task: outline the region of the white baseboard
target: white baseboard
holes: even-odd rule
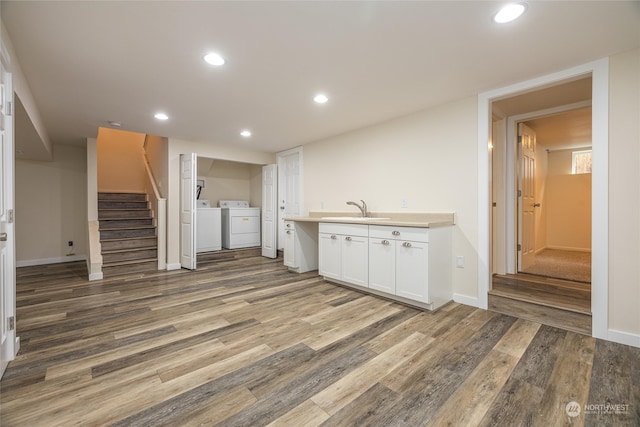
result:
[[[608,329],[607,338],[611,341],[631,346],[640,348],[640,335],[626,332],[619,331],[611,329]]]
[[[99,273],[93,273],[89,274],[89,281],[102,280],[103,278],[103,273],[101,272]]]
[[[478,298],[454,293],[453,296],[453,300],[458,303],[478,308],[480,307]]]
[[[571,251],[584,252],[591,252],[591,248],[581,248],[575,247],[555,246],[547,246],[543,249],[563,250]],[[538,252],[537,250],[536,253]]]
[[[170,263],[172,264],[167,263],[166,268],[167,271],[176,270],[182,269],[181,264],[176,264]]]
[[[86,260],[86,255],[71,255],[69,256],[39,259],[16,261],[16,267],[22,267],[42,265],[51,264],[63,263],[77,261],[82,261]]]

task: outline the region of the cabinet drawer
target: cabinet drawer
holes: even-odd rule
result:
[[[387,226],[373,225],[369,225],[369,236],[376,238],[398,240],[403,241],[428,242],[428,228],[408,227]]]
[[[322,223],[322,221],[319,225],[319,233],[323,233],[345,235],[353,236],[368,237],[368,225],[353,224],[333,223]]]

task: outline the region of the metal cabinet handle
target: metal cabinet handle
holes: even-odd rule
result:
[[[291,230],[286,230],[286,234],[291,234]]]
[[[330,238],[335,240],[336,239],[337,239],[336,235],[331,235],[331,237]]]
[[[382,240],[381,243],[383,245],[388,245],[391,243],[387,240]]]
[[[539,207],[542,205],[539,203],[533,203],[532,206],[535,207]]]
[[[291,223],[287,223],[286,226],[287,227],[291,227]]]
[[[8,236],[7,233],[0,233],[0,241],[4,242],[7,241]]]
[[[345,239],[347,241],[351,241],[352,240],[351,236],[346,236]]]
[[[400,232],[398,231],[394,231],[393,230],[392,235],[396,236],[400,235]]]
[[[412,246],[410,242],[405,242],[401,245],[408,248],[410,248]]]

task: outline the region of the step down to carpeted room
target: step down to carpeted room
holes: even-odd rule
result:
[[[98,213],[100,237],[103,261],[102,270],[104,278],[134,273],[157,271],[157,245],[156,228],[153,222],[153,214],[149,206],[146,194],[142,193],[106,193],[100,192],[98,196]]]
[[[592,330],[591,301],[591,285],[587,283],[569,281],[519,273],[512,275],[494,275],[488,301],[490,310],[536,322],[591,336]]]

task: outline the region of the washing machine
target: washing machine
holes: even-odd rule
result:
[[[196,209],[196,253],[222,250],[221,215],[221,209],[216,207],[211,207],[209,200],[197,200]]]
[[[259,247],[261,244],[261,237],[260,228],[261,224],[260,215],[260,208],[250,207],[249,202],[242,200],[221,200],[217,203],[221,209],[222,219],[222,247],[226,249],[232,249],[254,247]]]

